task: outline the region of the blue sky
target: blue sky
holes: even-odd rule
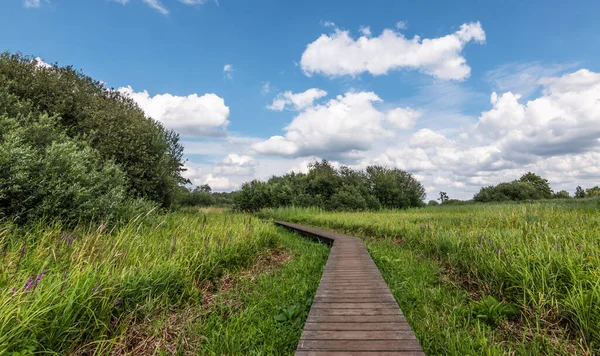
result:
[[[0,50],[19,51],[52,63],[69,64],[133,97],[148,114],[179,132],[185,145],[189,178],[197,184],[209,183],[217,190],[233,190],[246,180],[303,169],[312,158],[326,158],[358,168],[371,164],[383,164],[412,171],[426,186],[431,199],[442,189],[452,197],[468,198],[482,186],[512,179],[531,169],[548,177],[554,188],[574,191],[575,185],[598,185],[600,102],[599,76],[600,24],[595,18],[600,11],[600,1],[507,1],[491,3],[487,1],[312,1],[76,0],[4,0],[0,6]]]

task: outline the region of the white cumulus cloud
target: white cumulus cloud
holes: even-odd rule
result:
[[[386,29],[378,37],[370,37],[365,35],[364,30],[361,37],[354,39],[349,32],[336,29],[334,33],[330,35],[324,34],[307,46],[301,58],[300,64],[305,73],[309,75],[316,73],[332,76],[350,75],[355,76],[364,72],[368,72],[373,75],[386,75],[389,71],[403,68],[419,70],[440,79],[465,80],[470,74],[470,69],[461,53],[468,42],[484,43],[485,39],[485,33],[480,23],[476,22],[462,25],[459,30],[454,33],[441,37],[429,39],[421,39],[418,35],[409,40],[402,34],[391,29]]]
[[[158,120],[168,128],[175,130],[183,136],[216,136],[225,134],[230,111],[223,99],[215,94],[210,93],[199,96],[197,94],[193,94],[186,96],[177,96],[170,94],[159,94],[152,96],[145,90],[141,92],[135,92],[131,86],[118,88],[119,92],[132,98],[148,116]]]
[[[422,113],[416,110],[407,107],[405,108],[397,108],[389,111],[386,117],[387,121],[391,123],[400,129],[404,130],[413,128],[416,122],[422,115]]]
[[[292,93],[291,91],[287,91],[282,94],[280,94],[274,99],[272,104],[266,107],[269,109],[276,111],[282,111],[285,107],[289,105],[293,106],[297,110],[301,110],[313,104],[314,101],[327,95],[326,91],[316,88],[312,88],[300,93]]]

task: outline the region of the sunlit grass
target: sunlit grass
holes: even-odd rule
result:
[[[600,348],[600,251],[600,200],[579,201],[551,202],[515,204],[491,204],[359,213],[335,213],[312,209],[299,209],[291,208],[265,211],[263,215],[347,232],[370,239],[370,248],[383,256],[394,254],[396,249],[414,253],[439,266],[437,274],[446,274],[453,284],[472,295],[474,304],[477,299],[492,296],[500,301],[519,307],[519,317],[513,321],[517,333],[511,337],[521,338],[521,343],[530,343],[542,337],[541,349],[565,353],[564,344],[571,344],[571,352],[598,352]],[[407,268],[402,258],[390,260],[376,258],[379,264],[392,265],[397,264],[397,274]],[[416,318],[415,322],[422,338],[429,338],[425,329],[418,326],[422,319]],[[447,315],[440,315],[442,319],[457,317],[451,310],[446,310]],[[505,340],[497,334],[491,335],[500,346]],[[385,242],[387,247],[382,250],[374,244]],[[474,320],[483,328],[489,328],[482,320]],[[487,335],[488,331],[477,334],[477,330],[471,330],[477,336]],[[430,345],[444,343],[441,337]],[[405,275],[409,283],[416,277]],[[394,279],[393,271],[388,277]]]
[[[217,213],[177,214],[140,218],[113,230],[102,224],[67,230],[59,223],[42,223],[24,229],[5,224],[0,231],[0,354],[15,352],[46,352],[62,354],[87,350],[109,350],[129,324],[161,309],[202,300],[201,287],[205,282],[216,279],[227,271],[236,271],[252,262],[260,253],[279,244],[279,233],[274,226],[249,216]]]

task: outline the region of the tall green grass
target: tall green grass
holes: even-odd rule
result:
[[[350,232],[356,235],[390,241],[390,245],[416,252],[444,265],[452,281],[479,298],[491,297],[518,306],[520,315],[517,322],[524,331],[524,340],[528,339],[527,330],[562,335],[557,330],[566,330],[569,340],[581,349],[594,353],[600,351],[600,200],[579,201],[556,201],[516,204],[490,204],[426,208],[401,211],[386,211],[363,213],[334,213],[313,209],[298,209],[292,208],[263,211],[264,216]]]
[[[57,354],[92,352],[103,353],[108,352],[128,325],[161,308],[171,308],[202,300],[202,285],[207,281],[216,279],[227,271],[235,271],[249,264],[266,249],[277,246],[279,242],[278,230],[272,225],[246,215],[176,213],[155,217],[140,217],[119,228],[109,229],[104,224],[83,226],[68,231],[58,222],[47,222],[25,228],[4,224],[0,229],[0,354],[52,353]]]

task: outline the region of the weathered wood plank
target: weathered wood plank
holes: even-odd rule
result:
[[[389,356],[396,355],[411,356],[424,355],[419,343],[402,313],[388,287],[361,240],[354,237],[283,222],[276,223],[305,235],[333,245],[318,288],[295,355],[304,356],[338,355],[343,356],[359,355],[370,356]]]
[[[421,351],[420,343],[416,340],[305,340],[301,339],[298,345],[297,351],[306,350],[331,351]]]
[[[297,351],[295,356],[425,356],[425,354],[421,351]]]

